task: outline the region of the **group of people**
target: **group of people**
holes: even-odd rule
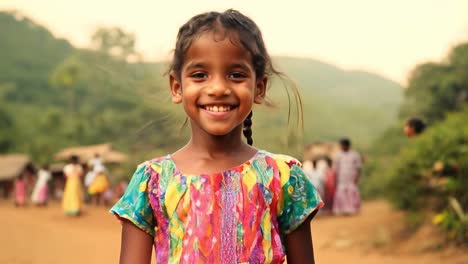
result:
[[[82,211],[82,206],[84,202],[90,203],[94,201],[96,205],[102,204],[107,205],[111,203],[115,196],[123,193],[127,184],[123,181],[118,184],[115,189],[111,188],[108,178],[108,172],[101,157],[97,153],[92,160],[91,158],[87,164],[81,165],[78,156],[71,156],[70,161],[63,169],[65,183],[61,197],[63,210],[68,215],[79,215]],[[25,206],[28,202],[28,194],[32,203],[39,206],[46,206],[49,199],[49,195],[50,191],[49,187],[52,177],[48,165],[44,165],[36,174],[33,166],[28,166],[21,175],[18,176],[15,183],[15,206]]]
[[[344,138],[339,141],[340,151],[334,161],[329,156],[319,157],[311,161],[304,161],[303,167],[305,172],[313,183],[325,203],[323,211],[339,215],[353,215],[359,212],[361,205],[361,199],[358,185],[359,181],[362,164],[362,159],[358,152],[351,149],[351,140]]]
[[[40,206],[46,206],[49,198],[49,181],[52,179],[48,164],[43,166],[37,173],[37,179],[35,176],[36,174],[34,168],[31,166],[27,166],[22,174],[20,174],[16,180],[15,185],[15,206],[23,206],[27,204],[29,198],[31,202],[35,205]]]
[[[125,182],[119,182],[115,189],[111,188],[108,178],[108,172],[101,157],[97,154],[95,154],[94,158],[90,159],[84,168],[77,156],[72,156],[70,159],[70,163],[65,166],[63,170],[66,179],[62,203],[64,212],[68,215],[77,216],[82,213],[82,206],[84,202],[89,203],[93,202],[98,206],[102,204],[109,205],[112,201],[117,192],[122,194],[125,190],[117,191],[120,189],[125,187]]]

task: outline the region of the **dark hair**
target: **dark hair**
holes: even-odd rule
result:
[[[339,140],[340,145],[341,145],[346,148],[349,148],[351,145],[351,141],[347,138],[343,138]]]
[[[312,159],[311,161],[314,169],[316,169],[317,165],[318,159]]]
[[[74,164],[77,164],[79,161],[79,157],[77,155],[73,155],[70,157],[70,161]]]
[[[406,123],[408,126],[412,127],[416,135],[421,133],[425,130],[426,126],[426,125],[421,119],[413,117],[413,118],[408,119]]]
[[[29,165],[28,163],[24,169],[24,173],[25,172],[29,174],[34,174],[36,173],[36,169],[34,165],[31,163],[29,163]]]
[[[184,61],[185,55],[191,44],[195,39],[204,33],[211,32],[217,33],[223,30],[226,37],[230,37],[230,41],[235,45],[239,45],[246,49],[250,54],[252,58],[252,63],[257,79],[266,76],[276,75],[282,79],[287,77],[273,67],[272,61],[266,49],[260,30],[253,20],[238,11],[231,9],[221,12],[208,12],[197,15],[193,17],[180,28],[177,37],[176,44],[172,61],[170,65],[169,71],[176,79],[180,80],[182,68]],[[253,144],[251,127],[252,123],[252,111],[244,121],[244,128],[243,132],[249,145]],[[294,87],[295,100],[298,108],[299,122],[302,126],[302,103],[296,87]],[[265,104],[269,106],[273,106],[272,102],[266,99]],[[288,123],[291,112],[290,106],[288,112]],[[286,91],[290,100],[290,93]]]

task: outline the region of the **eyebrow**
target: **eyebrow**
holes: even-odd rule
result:
[[[246,63],[241,62],[237,62],[232,64],[227,68],[232,69],[239,68],[247,71],[254,70],[252,67],[248,67],[250,66]],[[191,62],[185,67],[185,71],[188,71],[199,68],[204,68],[208,66],[204,63],[200,62]]]
[[[203,68],[207,65],[206,64],[198,62],[190,62],[185,68],[186,71],[193,69],[199,68]]]
[[[250,66],[245,63],[235,63],[229,66],[231,67],[228,67],[233,69],[236,68],[240,68],[247,71],[254,70],[253,67],[248,67]]]

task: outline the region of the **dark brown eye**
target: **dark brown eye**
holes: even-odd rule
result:
[[[197,72],[190,75],[190,77],[194,79],[201,80],[205,79],[207,78],[207,74],[202,72]]]
[[[246,78],[247,76],[246,74],[239,72],[232,72],[234,73],[230,73],[228,76],[229,79],[238,80],[240,80]]]

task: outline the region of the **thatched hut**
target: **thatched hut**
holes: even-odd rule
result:
[[[1,197],[8,198],[12,192],[15,179],[16,178],[23,173],[28,166],[32,166],[32,163],[28,155],[22,154],[11,154],[7,155],[0,155],[0,192]]]
[[[81,163],[86,165],[90,159],[94,158],[97,153],[101,157],[109,172],[111,183],[115,178],[118,173],[119,169],[118,168],[120,164],[127,160],[127,155],[121,152],[114,150],[112,144],[108,143],[93,145],[73,147],[67,148],[62,150],[54,155],[54,159],[61,162],[68,162],[68,161],[72,155],[78,156]],[[54,174],[54,170],[52,170],[53,174],[55,190],[54,191],[56,197],[60,197],[60,191],[63,190],[64,180],[63,174],[61,170],[59,172],[58,168],[63,168],[64,164],[56,164],[57,171]]]
[[[309,144],[305,146],[304,153],[304,160],[313,160],[322,158],[327,157],[334,159],[339,151],[339,145],[335,143],[312,143],[314,144]]]
[[[123,153],[117,151],[113,149],[112,144],[108,143],[103,144],[93,145],[73,147],[67,148],[55,154],[54,158],[57,160],[61,160],[64,161],[69,159],[73,155],[78,156],[81,162],[85,163],[92,159],[97,153],[103,159],[104,163],[111,164],[119,164],[123,162],[127,159],[127,155]]]

